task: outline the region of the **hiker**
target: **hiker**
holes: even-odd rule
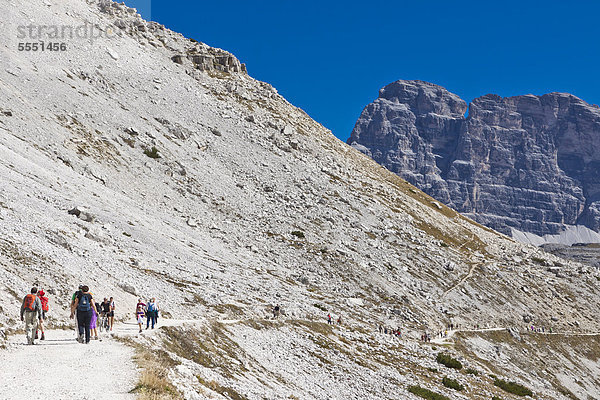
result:
[[[107,319],[108,320],[109,320],[110,310],[110,301],[109,303],[108,298],[105,297],[103,301],[100,306],[101,310],[101,314],[102,318],[106,317]],[[110,327],[110,323],[109,321],[109,325]]]
[[[379,332],[380,334],[383,333],[383,328],[381,324],[380,324],[378,328],[379,328]]]
[[[338,325],[342,325],[342,319],[341,314],[339,317],[338,315],[337,323]]]
[[[90,325],[93,313],[97,313],[95,303],[93,297],[89,292],[89,287],[84,285],[81,289],[81,291],[77,296],[71,310],[71,318],[74,318],[75,312],[77,312],[78,330],[78,342],[81,343],[89,344],[90,340]]]
[[[273,318],[276,319],[277,319],[280,313],[280,306],[277,304],[273,309]]]
[[[328,324],[332,325],[330,324],[334,323],[332,322],[332,318],[331,314],[328,314],[327,316],[327,320]]]
[[[145,315],[145,312],[143,307],[142,304],[138,303],[136,310],[136,318],[139,328],[139,333],[142,333],[142,329],[143,319]]]
[[[151,321],[152,329],[154,329],[157,322],[158,315],[159,309],[156,303],[155,298],[152,298],[149,302],[146,309],[147,324],[146,329],[148,329]]]
[[[45,293],[44,290],[39,290],[38,293],[38,298],[40,299],[42,310],[42,321],[39,325],[39,330],[41,331],[41,335],[40,340],[45,340],[44,328],[43,323],[47,318],[46,312],[47,313],[49,309],[48,303],[49,301],[48,297],[45,297]],[[38,330],[36,330],[35,337],[35,339],[38,339]]]
[[[109,303],[109,321],[110,331],[114,330],[113,329],[114,324],[115,308],[115,303],[112,296],[111,298],[110,296]]]
[[[78,289],[72,296],[70,307],[73,308],[73,307],[78,296],[81,292],[83,285],[79,285],[78,288]],[[78,321],[75,317],[75,325],[76,337],[79,338],[79,330],[78,325]],[[73,316],[71,316],[71,319],[73,319]]]
[[[138,306],[142,306],[142,308],[146,309],[146,304],[144,303],[143,302],[141,298],[138,298],[138,302],[136,306],[136,310]]]
[[[43,323],[41,300],[37,296],[37,288],[33,287],[30,294],[26,295],[23,300],[20,313],[21,321],[25,321],[25,326],[27,342],[30,345],[35,345],[35,332],[37,331],[38,325]]]
[[[98,303],[94,303],[95,306],[91,316],[90,325],[91,336],[93,336],[94,340],[98,340],[97,322],[99,318],[99,314],[98,311],[101,310],[100,306]]]

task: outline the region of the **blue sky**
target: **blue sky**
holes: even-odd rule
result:
[[[599,63],[600,59],[600,1],[511,1],[495,2],[473,1],[353,1],[230,0],[226,2],[178,0],[126,0],[126,4],[138,8],[142,15],[196,40],[230,51],[246,64],[250,75],[273,85],[285,97],[331,130],[342,140],[347,139],[362,109],[377,96],[379,88],[398,79],[421,79],[441,85],[468,101],[490,92],[506,96],[530,93],[537,94],[559,91],[572,93],[591,103],[600,103]]]

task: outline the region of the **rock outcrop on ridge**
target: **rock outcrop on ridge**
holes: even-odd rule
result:
[[[507,234],[513,229],[538,235],[557,234],[571,226],[582,225],[598,233],[600,225],[600,109],[570,94],[552,93],[541,96],[527,95],[504,98],[491,94],[476,99],[469,105],[442,87],[426,82],[401,80],[388,85],[380,91],[379,98],[365,108],[356,124],[348,143],[445,204],[483,224]]]
[[[600,369],[594,357],[600,346],[597,336],[577,336],[600,331],[600,272],[559,258],[534,247],[521,245],[468,219],[430,197],[345,144],[266,84],[253,79],[228,55],[142,19],[131,8],[89,0],[0,1],[0,32],[7,38],[14,37],[19,25],[100,27],[105,32],[121,28],[120,35],[101,35],[93,40],[67,37],[65,52],[19,51],[19,40],[0,43],[0,257],[0,340],[22,327],[19,318],[20,300],[34,283],[50,294],[50,327],[69,327],[68,301],[78,284],[87,283],[97,297],[115,296],[118,324],[131,318],[138,298],[156,297],[161,307],[161,322],[170,317],[190,322],[186,326],[162,327],[157,334],[135,339],[164,371],[147,370],[174,387],[167,398],[203,399],[418,399],[408,388],[417,385],[455,399],[505,397],[490,375],[525,384],[541,399],[566,399],[568,393],[599,398]],[[462,332],[451,338],[447,350],[480,375],[465,374],[436,363],[438,347],[418,341],[425,331],[433,337],[451,323],[470,329],[478,325],[499,328],[491,332]],[[435,112],[459,115],[465,106],[457,99],[441,105]],[[524,327],[533,325],[555,329],[556,336],[527,334]],[[460,393],[441,385],[446,375],[467,387]],[[196,52],[216,56],[210,63],[187,59]],[[402,330],[402,338],[379,332],[378,326]],[[439,119],[438,123],[460,124],[459,116]],[[279,303],[283,315],[273,320],[272,307]],[[344,324],[327,325],[328,312]],[[570,332],[569,347],[561,343]],[[53,366],[35,366],[51,372]]]

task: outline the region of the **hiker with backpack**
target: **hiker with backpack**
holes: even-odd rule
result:
[[[97,312],[94,300],[92,296],[89,292],[89,287],[84,285],[81,289],[81,291],[77,296],[71,310],[71,317],[72,319],[77,311],[78,331],[78,342],[89,344],[90,340],[90,325],[92,318],[92,314]]]
[[[39,325],[39,330],[41,331],[41,335],[40,340],[45,340],[44,328],[43,321],[47,320],[47,315],[46,315],[49,310],[49,304],[48,306],[49,301],[48,297],[45,296],[45,294],[44,290],[39,290],[38,293],[38,297],[40,301],[41,305],[42,313],[42,320]],[[36,330],[35,337],[35,339],[38,339],[38,330]]]
[[[37,288],[33,287],[30,294],[26,295],[23,300],[20,313],[21,321],[25,321],[26,328],[25,326],[27,342],[30,345],[35,344],[35,334],[39,324],[43,324],[42,305],[40,300],[37,296]]]
[[[159,309],[157,304],[155,298],[152,298],[148,303],[146,309],[147,324],[146,329],[149,329],[151,322],[152,328],[153,329],[154,329],[157,322]]]

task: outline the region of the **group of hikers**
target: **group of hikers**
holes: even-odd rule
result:
[[[77,338],[77,342],[88,344],[93,336],[94,340],[98,340],[98,318],[106,319],[106,327],[109,332],[113,330],[115,310],[115,305],[113,297],[105,298],[101,304],[97,303],[94,298],[87,285],[80,285],[78,289],[73,295],[71,299],[71,313],[70,318],[76,320]]]
[[[333,318],[330,313],[329,315],[328,313],[327,317],[327,321],[329,325],[332,325],[333,323]],[[337,319],[337,323],[338,325],[342,325],[342,318],[340,314]]]
[[[387,334],[401,338],[402,336],[401,330],[400,328],[396,328],[396,329],[386,327],[382,325],[379,325],[378,329],[380,334]]]
[[[528,331],[539,333],[546,333],[546,328],[544,327],[537,327],[533,325],[529,326],[527,326],[526,329]],[[548,333],[553,333],[553,331],[551,327],[548,329]]]
[[[49,301],[43,290],[38,291],[37,287],[33,287],[30,293],[24,297],[21,307],[20,315],[21,321],[25,321],[26,336],[28,344],[34,344],[34,340],[38,338],[38,332],[41,331],[41,335],[40,340],[45,340],[44,326],[43,323],[45,321],[48,310],[48,303]]]
[[[136,318],[139,328],[139,333],[142,333],[142,326],[144,321],[144,317],[146,317],[146,329],[149,329],[151,323],[151,328],[154,329],[159,315],[159,309],[155,298],[150,299],[147,304],[143,303],[140,297],[136,306]]]
[[[70,310],[70,318],[75,320],[76,329],[78,342],[88,344],[92,338],[98,340],[98,328],[104,328],[108,331],[113,331],[115,312],[115,303],[113,297],[103,299],[103,303],[97,303],[88,286],[80,285],[78,289],[71,297]],[[35,287],[23,298],[20,315],[25,324],[27,343],[33,345],[36,339],[45,340],[44,324],[49,310],[49,300],[44,291]],[[135,314],[140,334],[142,330],[142,325],[146,317],[146,329],[155,328],[159,313],[155,298],[150,299],[146,305],[140,297],[136,306]],[[37,335],[41,330],[41,336]],[[100,326],[98,320],[102,321]]]

